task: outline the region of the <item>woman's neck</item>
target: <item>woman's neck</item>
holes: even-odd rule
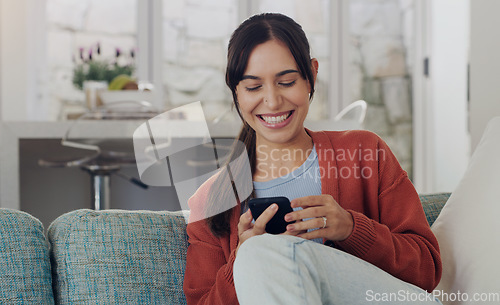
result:
[[[256,141],[256,170],[253,176],[254,181],[268,181],[288,174],[299,167],[305,162],[312,150],[313,146],[312,138],[307,133],[304,128],[303,132],[296,137],[291,141],[284,143],[273,143],[257,138]]]

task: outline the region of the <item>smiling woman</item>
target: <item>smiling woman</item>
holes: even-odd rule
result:
[[[253,181],[251,198],[287,196],[294,211],[286,214],[283,219],[288,223],[285,233],[274,235],[265,234],[266,225],[278,211],[278,205],[272,204],[258,217],[253,217],[246,198],[238,197],[238,178],[245,168],[240,165],[230,166],[232,185],[227,183],[228,175],[221,171],[205,182],[188,201],[191,210],[198,214],[215,209],[230,198],[237,198],[239,204],[220,214],[187,224],[189,243],[184,288],[188,304],[366,304],[366,290],[394,292],[400,290],[427,295],[437,284],[441,275],[441,264],[437,242],[427,222],[415,189],[385,142],[375,134],[365,131],[312,131],[303,127],[314,91],[319,62],[311,57],[308,41],[300,25],[290,18],[280,14],[265,13],[248,18],[234,32],[229,43],[226,82],[232,93],[234,104],[244,124],[238,139],[245,144]],[[336,158],[344,151],[355,157],[361,149],[375,153],[375,158]],[[440,304],[431,298],[426,304]],[[289,151],[299,152],[290,158]],[[229,161],[238,155],[236,149]]]

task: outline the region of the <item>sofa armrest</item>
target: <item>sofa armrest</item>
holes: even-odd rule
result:
[[[49,254],[49,244],[44,235],[44,230],[40,221],[27,213],[15,210],[7,209],[0,209],[0,236],[1,240],[0,247],[0,304],[54,304],[51,281],[51,270]]]

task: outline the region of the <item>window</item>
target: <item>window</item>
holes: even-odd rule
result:
[[[230,35],[237,25],[252,14],[264,11],[282,12],[291,16],[302,24],[311,42],[312,54],[321,61],[316,95],[311,107],[310,119],[329,119],[351,100],[342,95],[346,70],[341,68],[343,51],[332,53],[348,35],[341,36],[342,11],[339,7],[348,0],[331,1],[325,0],[295,1],[207,0],[111,0],[107,1],[91,0],[39,0],[35,8],[28,5],[27,0],[21,0],[18,5],[24,20],[30,20],[32,16],[36,16],[24,33],[34,47],[27,48],[29,60],[36,61],[36,65],[29,65],[29,71],[25,77],[33,79],[22,86],[24,92],[34,92],[31,97],[21,98],[25,103],[11,106],[19,113],[17,120],[32,120],[53,121],[67,119],[69,113],[85,111],[84,94],[73,87],[72,78],[75,62],[88,57],[91,49],[93,58],[112,58],[118,47],[124,55],[136,48],[136,74],[140,80],[149,81],[155,85],[157,105],[167,108],[198,100],[204,101],[209,119],[217,117],[232,104],[230,92],[225,86],[224,77],[227,45]],[[98,43],[102,54],[96,55]],[[21,62],[21,51],[18,57]]]
[[[71,81],[74,63],[80,61],[80,50],[85,60],[92,51],[94,58],[112,58],[116,49],[127,51],[137,48],[137,75],[140,79],[154,83],[159,107],[170,108],[198,100],[203,101],[208,120],[212,120],[231,107],[232,99],[224,79],[227,43],[232,32],[242,20],[253,14],[263,12],[281,12],[297,20],[303,27],[311,43],[312,56],[319,58],[320,66],[316,91],[309,118],[313,120],[326,120],[340,108],[338,84],[332,85],[332,62],[340,62],[330,50],[334,47],[331,41],[338,36],[331,33],[337,31],[338,26],[330,23],[340,21],[331,17],[331,1],[324,0],[302,1],[277,1],[263,0],[257,1],[227,0],[223,1],[149,0],[138,2],[134,0],[122,1],[118,0],[104,1],[89,0],[72,2],[60,0],[47,0],[46,10],[47,38],[47,77],[45,97],[55,104],[51,116],[64,120],[65,113],[82,108],[82,93],[71,85]],[[101,56],[96,54],[97,44],[100,44]],[[60,107],[64,108],[61,114],[55,114]],[[234,115],[222,119],[235,119]]]
[[[46,0],[45,24],[46,28],[46,74],[40,77],[39,86],[44,89],[41,98],[48,99],[49,103],[44,104],[52,104],[50,118],[66,119],[71,112],[81,113],[85,108],[83,92],[75,88],[72,83],[74,66],[88,60],[111,62],[118,60],[122,63],[134,61],[137,48],[137,0],[80,0],[76,1],[58,0]]]
[[[375,132],[386,141],[410,177],[413,175],[413,123],[412,72],[415,66],[414,54],[416,49],[414,20],[415,16],[415,0],[383,0],[379,1],[363,0],[350,0],[348,8],[349,18],[349,67],[351,83],[349,87],[351,100],[364,99],[369,106],[365,120],[365,128]]]
[[[227,46],[231,33],[239,24],[238,12],[240,1],[236,0],[202,0],[198,1],[176,0],[163,0],[163,13],[161,17],[162,32],[162,57],[157,60],[162,64],[156,66],[162,70],[162,83],[164,90],[164,100],[168,108],[199,100],[203,102],[205,114],[208,120],[212,120],[222,114],[225,121],[236,116],[224,116],[227,109],[231,109],[232,101],[231,94],[225,83],[225,74]]]

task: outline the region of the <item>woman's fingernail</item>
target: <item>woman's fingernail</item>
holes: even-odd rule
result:
[[[276,204],[272,204],[271,208],[274,212],[275,211],[278,209],[278,205]]]
[[[292,216],[290,215],[285,215],[284,219],[286,220],[284,221],[290,222],[292,220]]]
[[[292,231],[296,228],[292,225],[288,225],[287,228],[288,231]]]

